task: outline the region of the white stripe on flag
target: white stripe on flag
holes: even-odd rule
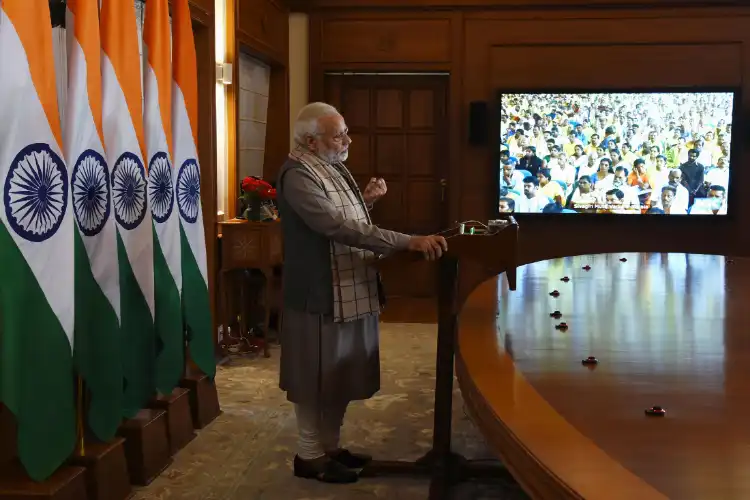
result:
[[[145,185],[138,185],[137,199],[130,203],[117,193],[118,184],[122,178],[118,179],[117,168],[131,176],[136,176],[136,170],[141,168],[145,169],[139,143],[136,136],[128,106],[113,67],[108,57],[103,52],[102,63],[102,76],[103,124],[108,164],[114,177],[113,192],[114,211],[122,228],[119,232],[124,244],[133,272],[153,317],[155,309],[154,298],[153,259],[153,238],[151,214],[146,204],[141,204],[142,198],[146,196]]]
[[[173,94],[172,98],[173,106],[172,112],[174,153],[176,176],[176,186],[177,204],[182,220],[182,226],[204,281],[207,283],[207,264],[202,209],[200,201],[200,168],[190,122],[186,108],[183,94],[177,83],[173,81],[172,90]]]
[[[149,205],[151,209],[159,245],[175,282],[178,292],[182,289],[179,229],[179,221],[175,205],[174,188],[175,176],[173,171],[171,153],[169,152],[164,127],[162,123],[158,91],[158,84],[156,75],[150,65],[145,66],[145,92],[144,121],[149,160]]]

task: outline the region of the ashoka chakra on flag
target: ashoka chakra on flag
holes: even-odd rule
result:
[[[127,230],[133,230],[143,221],[147,208],[145,171],[141,160],[133,153],[125,152],[118,159],[112,171],[112,187],[114,203],[115,217],[118,223]]]
[[[189,159],[184,162],[179,171],[177,181],[177,203],[179,211],[183,218],[188,222],[192,224],[196,223],[199,214],[200,192],[200,172],[197,163],[194,159]]]
[[[158,223],[163,223],[167,221],[172,212],[174,201],[174,191],[171,165],[165,152],[158,152],[152,158],[149,164],[149,185],[148,187],[153,219]]]
[[[71,185],[73,209],[80,229],[83,234],[90,237],[96,235],[102,230],[110,216],[110,208],[111,192],[109,182],[109,174],[105,159],[97,152],[93,150],[86,150],[79,157],[73,169]]]
[[[68,194],[68,181],[67,170],[62,159],[45,143],[35,143],[24,147],[13,160],[8,170],[3,194],[6,217],[10,226],[16,234],[29,241],[42,242],[53,236],[60,227],[67,208]]]

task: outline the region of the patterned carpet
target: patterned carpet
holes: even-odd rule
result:
[[[355,500],[387,498],[391,500],[423,500],[427,498],[428,479],[364,478],[354,485],[326,485],[316,481],[297,479],[291,474],[291,462],[295,452],[296,428],[292,407],[278,387],[278,369],[279,351],[275,348],[270,359],[259,357],[233,358],[231,363],[219,369],[217,384],[224,413],[175,457],[173,465],[148,487],[139,489],[134,498],[138,500],[176,499],[185,500]],[[353,404],[347,414],[342,434],[342,443],[354,450],[362,450],[384,459],[416,459],[429,449],[432,432],[435,342],[435,326],[426,324],[391,324],[381,326],[381,354],[382,380],[380,393],[370,400]],[[492,457],[478,432],[464,413],[459,391],[455,389],[453,449],[469,458],[486,459]],[[458,487],[453,496],[458,500],[501,499],[518,500],[527,498],[516,485],[467,483]]]

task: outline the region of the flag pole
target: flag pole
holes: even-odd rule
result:
[[[79,375],[77,375],[77,389],[76,422],[77,430],[78,454],[81,458],[85,456],[85,418],[84,414],[85,408],[85,401],[84,397],[85,395],[83,378]]]
[[[183,364],[182,377],[186,379],[188,375],[189,343],[189,330],[185,321],[184,320],[184,313],[183,315]]]

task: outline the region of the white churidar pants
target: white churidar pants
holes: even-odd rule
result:
[[[314,405],[306,405],[294,404],[298,429],[298,456],[304,460],[310,460],[318,458],[329,452],[339,449],[340,431],[348,404],[349,402],[319,406]]]

